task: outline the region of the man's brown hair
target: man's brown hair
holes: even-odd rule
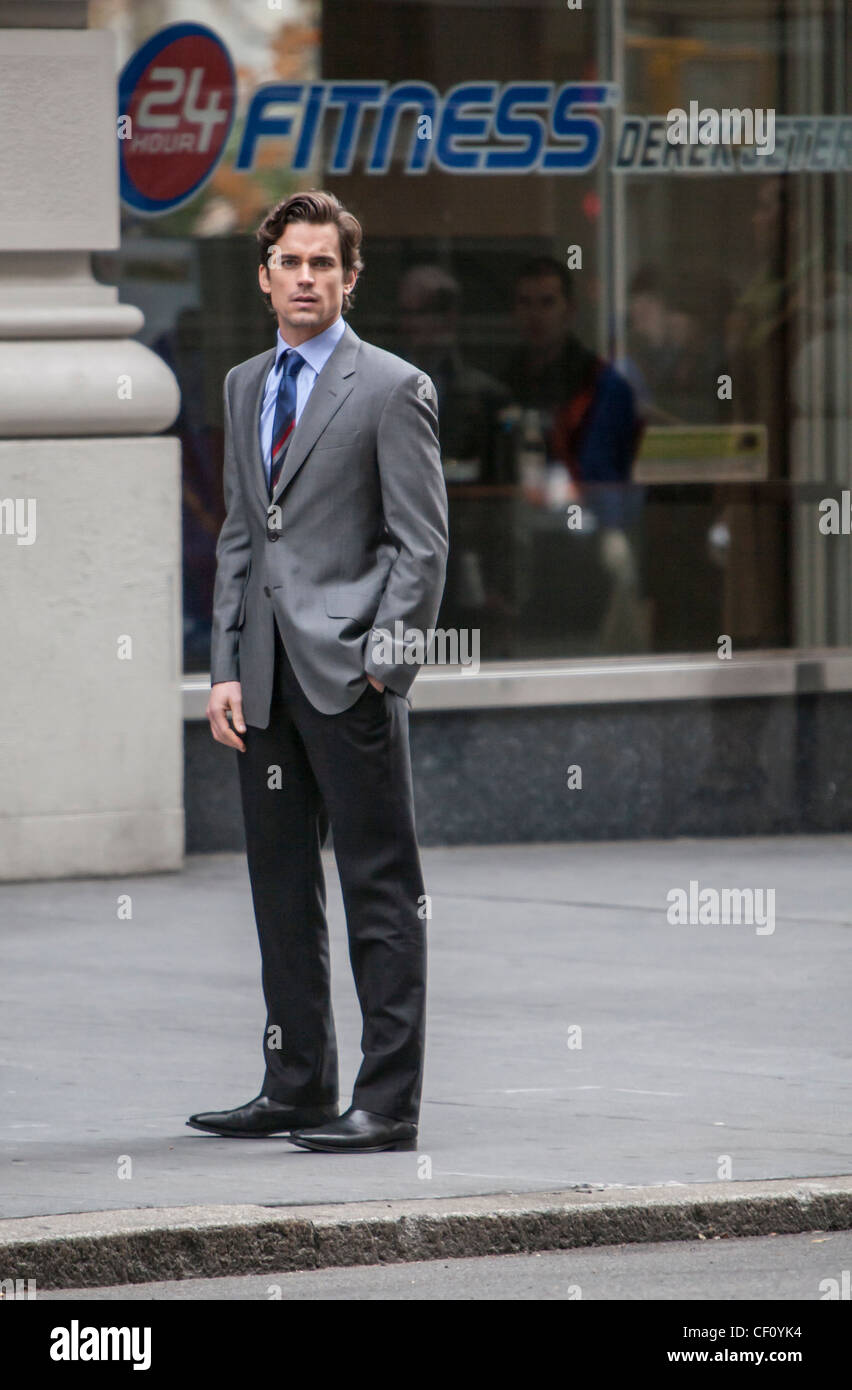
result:
[[[362,229],[360,223],[332,193],[311,191],[296,193],[283,200],[267,213],[256,232],[260,265],[269,268],[269,253],[289,222],[303,221],[315,224],[332,223],[338,228],[344,278],[353,270],[359,272],[364,268],[360,255]],[[352,294],[344,290],[342,308],[344,315],[350,309],[354,295],[354,288]],[[265,293],[264,297],[271,312],[275,314],[270,295]]]

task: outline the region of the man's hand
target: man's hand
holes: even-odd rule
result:
[[[214,740],[240,751],[245,751],[245,745],[234,730],[245,734],[246,730],[242,709],[241,685],[239,681],[217,682],[212,688],[206,711]],[[232,716],[233,727],[228,723],[227,716],[229,710]]]
[[[368,673],[365,673],[369,682],[379,693],[383,692],[385,688],[384,683],[379,682]]]

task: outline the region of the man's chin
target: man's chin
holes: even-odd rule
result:
[[[284,321],[291,329],[300,330],[310,327],[314,328],[323,326],[323,315],[314,307],[306,306],[303,310],[294,311],[292,307],[284,317]]]

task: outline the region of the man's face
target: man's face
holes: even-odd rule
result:
[[[633,294],[629,302],[629,325],[632,333],[656,346],[660,346],[665,341],[667,329],[667,318],[664,304],[656,294],[646,291],[641,291]]]
[[[399,298],[399,315],[403,336],[412,349],[421,348],[444,347],[454,342],[456,337],[456,321],[454,310],[436,306],[436,296],[413,289],[403,288]]]
[[[562,341],[570,330],[571,310],[559,279],[554,274],[520,280],[516,288],[514,306],[516,323],[521,337],[529,343],[543,345],[554,345]]]
[[[259,266],[259,281],[262,291],[270,294],[283,338],[294,346],[320,333],[334,322],[341,313],[344,290],[351,291],[357,277],[354,270],[345,278],[342,265],[339,235],[336,225],[293,222],[288,224],[269,253],[267,266]]]

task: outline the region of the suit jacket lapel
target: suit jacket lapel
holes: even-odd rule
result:
[[[248,455],[252,479],[259,495],[264,512],[269,508],[268,485],[263,461],[260,438],[260,420],[265,384],[270,370],[275,360],[276,349],[274,347],[260,358],[248,381],[244,397],[248,414],[249,444]]]
[[[314,383],[311,393],[289,443],[281,475],[274,491],[272,502],[276,503],[304,462],[309,452],[334,415],[354,388],[355,363],[360,343],[359,337],[347,323],[344,332]],[[261,459],[260,474],[263,482],[265,507],[269,506],[265,477]],[[259,434],[257,425],[262,398],[262,386],[257,405],[255,434]]]

